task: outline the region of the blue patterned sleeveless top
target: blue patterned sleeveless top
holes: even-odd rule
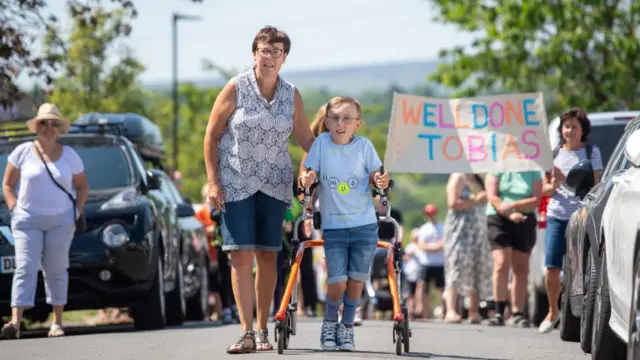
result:
[[[293,129],[294,95],[295,87],[278,76],[274,98],[270,103],[261,95],[253,69],[236,76],[236,109],[230,118],[219,143],[219,170],[226,203],[243,200],[260,191],[267,195],[282,201],[291,206],[293,202],[293,169],[288,149],[289,139]]]

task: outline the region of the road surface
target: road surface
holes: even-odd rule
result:
[[[129,326],[90,328],[69,328],[67,338],[45,339],[46,331],[24,334],[23,339],[16,341],[0,341],[0,354],[3,359],[58,360],[116,359],[121,360],[198,360],[239,359],[238,355],[226,355],[225,348],[239,337],[239,325],[216,326],[211,323],[190,323],[183,326],[158,331],[136,332]],[[580,350],[579,344],[562,342],[557,331],[547,334],[538,334],[537,329],[494,328],[483,325],[453,325],[434,322],[413,322],[412,327],[411,352],[402,357],[411,358],[473,360],[539,359],[570,360],[576,359],[585,360],[591,358]],[[263,359],[279,359],[283,358],[372,359],[397,358],[392,340],[392,323],[388,321],[366,321],[364,325],[356,329],[356,352],[323,352],[319,345],[319,320],[301,320],[298,324],[298,335],[292,336],[289,349],[279,356],[276,350],[257,354],[240,355],[240,358],[259,356]],[[269,326],[271,340],[273,343],[273,322]]]

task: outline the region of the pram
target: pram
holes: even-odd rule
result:
[[[298,233],[300,223],[309,219],[313,219],[313,225],[315,229],[321,229],[321,217],[319,212],[309,214],[306,204],[310,203],[312,192],[315,186],[310,188],[298,189],[298,194],[304,194],[304,199],[300,201],[304,208],[303,213],[295,222],[292,243],[292,253],[296,254],[294,259],[290,259],[290,273],[279,309],[275,316],[276,321],[274,334],[279,354],[289,347],[290,335],[297,335],[297,324],[296,313],[298,300],[296,281],[304,250],[309,247],[323,246],[325,241],[318,239],[310,240],[300,243]],[[405,353],[410,352],[410,343],[411,331],[409,327],[409,319],[406,307],[401,292],[402,247],[401,240],[396,237],[392,243],[378,241],[377,247],[386,250],[386,261],[389,284],[392,296],[394,325],[392,329],[392,339],[396,346],[396,354],[401,356],[403,348]],[[378,189],[373,189],[373,195],[380,195],[381,204],[387,207],[385,216],[378,216],[378,221],[385,221],[390,222],[394,225],[395,235],[399,234],[399,224],[390,216],[391,206],[387,198],[389,190],[394,184],[390,180],[389,188],[384,190]],[[380,173],[384,173],[384,166],[380,166]]]

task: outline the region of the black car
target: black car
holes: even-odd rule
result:
[[[215,259],[210,259],[209,252],[209,246],[204,226],[195,216],[195,212],[192,206],[180,192],[167,173],[153,168],[151,173],[160,180],[160,191],[175,212],[177,219],[181,252],[181,261],[184,277],[184,295],[187,305],[187,320],[202,320],[208,316],[210,309],[208,301],[209,281],[209,269]]]
[[[70,254],[68,302],[64,310],[99,309],[109,307],[129,307],[137,329],[159,329],[168,324],[180,324],[184,321],[185,305],[183,294],[179,251],[164,213],[169,207],[164,199],[153,192],[160,188],[160,179],[147,169],[139,150],[148,148],[145,137],[136,138],[135,144],[122,134],[122,129],[135,129],[137,122],[124,122],[121,126],[103,124],[96,126],[73,125],[71,133],[60,136],[59,142],[73,147],[83,161],[90,190],[84,210],[88,226],[86,232],[75,236],[71,245]],[[3,267],[0,276],[0,316],[9,316],[13,268]],[[5,136],[0,141],[0,168],[4,169],[9,153],[21,143],[34,140],[33,134]],[[42,276],[40,272],[36,294],[36,306],[25,313],[26,317],[45,319],[51,308],[46,303]],[[10,263],[14,256],[14,249],[10,239],[0,238],[0,260]],[[0,207],[0,226],[10,228],[10,213],[3,202]]]
[[[600,182],[593,187],[584,197],[577,211],[571,216],[566,231],[567,250],[564,258],[563,271],[563,287],[560,318],[560,337],[566,341],[580,341],[581,349],[587,353],[591,352],[593,320],[593,313],[600,259],[600,252],[602,245],[602,214],[612,190],[613,178],[623,172],[630,166],[630,162],[625,161],[623,152],[626,140],[632,132],[640,127],[640,115],[628,123],[601,175]]]

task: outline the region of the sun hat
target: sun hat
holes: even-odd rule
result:
[[[62,117],[60,112],[58,108],[55,104],[47,103],[43,103],[39,108],[36,117],[27,121],[26,124],[28,128],[31,132],[35,132],[39,121],[44,120],[55,120],[60,121],[62,125],[60,129],[60,133],[68,133],[70,126],[70,122]]]

